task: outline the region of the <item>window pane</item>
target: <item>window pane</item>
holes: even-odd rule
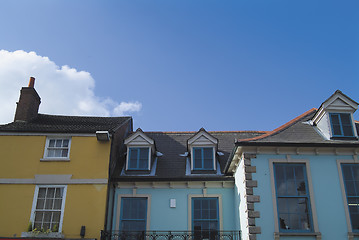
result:
[[[64,139],[63,142],[63,147],[66,147],[66,149],[69,145],[69,140],[68,139]]]
[[[138,150],[135,148],[131,148],[130,151],[130,157],[129,155],[130,160],[129,164],[129,168],[137,168],[137,162]]]
[[[49,147],[54,147],[55,145],[55,140],[53,139],[49,141]]]
[[[121,203],[121,221],[120,228],[122,231],[129,230],[136,231],[140,231],[145,230],[147,214],[147,198],[122,198]]]
[[[53,199],[46,199],[45,205],[45,209],[53,209]]]
[[[148,159],[140,159],[139,162],[139,169],[148,169]]]
[[[47,157],[55,157],[55,150],[50,150],[49,148],[48,152]]]
[[[274,165],[276,185],[277,203],[277,210],[278,212],[280,229],[284,231],[289,230],[311,230],[310,217],[309,195],[307,189],[307,182],[305,170],[305,164],[298,164],[276,163]]]
[[[144,159],[148,160],[149,150],[149,148],[141,148],[140,151],[140,159]]]
[[[57,211],[58,212],[53,212],[53,216],[52,221],[54,223],[59,223],[60,222],[60,218],[61,212]]]
[[[54,198],[55,190],[55,188],[48,188],[47,191],[46,197],[49,198]]]
[[[203,168],[202,163],[202,149],[200,148],[194,148],[194,167],[195,169],[199,169]]]
[[[57,141],[56,139],[56,145],[54,146],[58,147],[62,147],[62,140],[58,139]]]
[[[340,114],[341,121],[343,125],[351,125],[350,114]]]
[[[203,148],[203,151],[204,159],[209,159],[213,160],[213,148]]]
[[[331,114],[331,120],[333,125],[339,125],[340,124],[339,119],[339,115],[337,114]]]
[[[209,231],[218,230],[218,198],[192,198],[192,214],[193,218],[192,221],[193,231],[196,231],[194,235],[199,234],[197,238],[201,239],[200,236],[208,236],[205,238],[209,238]]]
[[[351,125],[343,125],[342,128],[343,128],[343,132],[344,136],[353,136],[353,132],[352,127]]]
[[[207,169],[214,169],[213,166],[213,159],[204,159],[204,168]]]
[[[43,199],[38,199],[36,207],[36,209],[44,209],[45,200]]]
[[[68,149],[63,149],[62,152],[62,156],[60,157],[68,157]]]
[[[41,222],[43,218],[43,213],[45,212],[40,211],[36,211],[35,214],[35,221],[37,222]]]
[[[53,151],[55,151],[55,157],[61,157],[62,155],[62,150],[58,149]]]
[[[63,194],[63,189],[61,188],[56,188],[56,192],[55,197],[58,198],[62,198]]]

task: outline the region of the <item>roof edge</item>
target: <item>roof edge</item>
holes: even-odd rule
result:
[[[252,138],[242,139],[237,139],[236,143],[239,142],[243,142],[257,140],[265,138],[270,136],[274,134],[287,128],[295,123],[306,116],[318,110],[315,108],[313,108],[309,110],[293,119],[288,122],[277,128],[272,131],[270,131],[263,135]]]

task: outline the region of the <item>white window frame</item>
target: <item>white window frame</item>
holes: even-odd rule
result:
[[[200,170],[194,169],[194,148],[212,148],[213,154],[213,170],[216,171],[216,153],[215,146],[213,145],[192,145],[191,148],[191,170],[194,171],[207,171],[207,170]],[[208,170],[209,171],[212,171],[212,169]]]
[[[54,137],[48,136],[46,139],[46,141],[43,158],[42,157],[41,161],[70,161],[70,156],[71,142],[72,138],[67,136],[61,137],[58,136]],[[68,147],[68,156],[66,157],[48,157],[48,151],[50,140],[59,140],[57,139],[65,140],[69,140]]]
[[[63,193],[61,209],[60,222],[59,221],[58,232],[60,233],[62,232],[63,220],[65,206],[67,190],[67,185],[36,185],[34,193],[34,195],[31,213],[30,220],[34,227],[35,214],[37,202],[38,194],[40,188],[63,188]]]
[[[145,171],[142,169],[138,170],[134,169],[129,169],[130,153],[130,148],[147,148],[149,149],[148,162],[148,166],[147,170],[150,170],[151,166],[151,159],[152,147],[147,145],[132,145],[127,147],[126,162],[126,170],[133,171]]]

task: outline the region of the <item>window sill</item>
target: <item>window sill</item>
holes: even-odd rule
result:
[[[301,236],[306,237],[304,236],[312,237],[316,237],[317,240],[321,240],[322,238],[322,236],[320,232],[275,232],[274,234],[274,238],[275,240],[279,240],[281,238],[279,237],[291,236],[289,237],[296,236]]]
[[[44,238],[64,238],[64,235],[60,232],[41,233],[31,232],[22,232],[21,235],[21,237],[27,237]]]
[[[354,136],[346,136],[348,137],[340,136],[333,136],[329,139],[334,140],[358,140],[358,137]]]
[[[70,161],[70,158],[41,158],[40,161],[43,162],[48,162],[46,161],[51,162],[55,162],[53,161],[57,162],[55,161],[62,162],[66,162]]]

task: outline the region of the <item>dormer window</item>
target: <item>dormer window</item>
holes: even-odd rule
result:
[[[150,160],[150,154],[151,152],[149,147],[130,147],[129,149],[129,153],[128,170],[149,170]]]
[[[212,147],[194,147],[193,150],[193,169],[196,170],[214,170],[214,148]]]
[[[332,136],[335,137],[354,137],[352,123],[351,117],[349,113],[330,113],[330,118],[332,130]]]
[[[359,104],[338,90],[324,102],[323,102],[313,117],[311,121],[313,125],[322,135],[326,140],[358,140],[358,135],[353,117],[354,112],[358,109]]]
[[[152,171],[151,166],[155,159],[155,154],[157,154],[155,149],[155,145],[154,140],[150,138],[139,128],[131,135],[126,139],[125,139],[124,143],[127,147],[127,154],[126,159],[125,170],[134,173],[137,171],[141,172],[146,171]]]
[[[217,168],[217,164],[216,153],[218,145],[218,140],[211,135],[202,128],[195,134],[195,135],[188,140],[188,147],[190,155],[190,168],[192,172],[197,173],[208,173],[208,171],[215,171]]]

